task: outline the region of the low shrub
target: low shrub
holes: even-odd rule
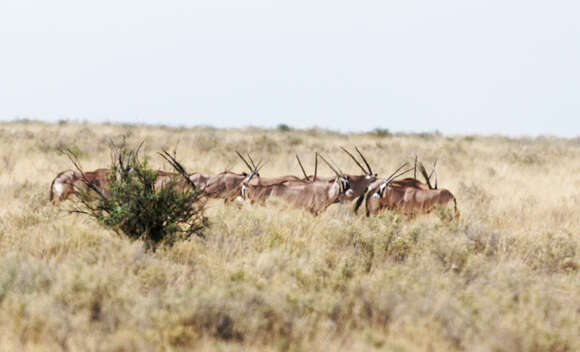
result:
[[[207,218],[203,215],[204,205],[201,199],[201,194],[189,180],[182,166],[165,151],[163,155],[182,175],[176,174],[171,180],[160,187],[154,187],[159,173],[150,168],[146,159],[139,155],[140,147],[130,149],[124,141],[119,147],[111,145],[113,158],[108,179],[108,186],[106,190],[99,189],[85,178],[84,181],[89,191],[81,193],[76,211],[88,215],[105,227],[134,240],[138,239],[143,240],[147,249],[155,249],[159,244],[172,245],[175,241],[187,239],[194,234],[203,237],[203,229],[208,226]],[[78,170],[82,172],[74,154],[68,149],[68,153]],[[183,188],[183,176],[188,184]],[[93,193],[97,193],[96,201]]]

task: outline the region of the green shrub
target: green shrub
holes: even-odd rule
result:
[[[277,126],[277,130],[281,132],[290,132],[292,129],[289,125],[285,124],[282,123]]]
[[[112,146],[113,160],[108,178],[108,187],[104,190],[98,188],[85,179],[88,188],[98,194],[96,200],[86,192],[82,192],[76,211],[91,216],[101,225],[133,240],[138,239],[143,240],[147,249],[155,249],[159,244],[172,245],[175,241],[187,239],[194,234],[203,237],[203,229],[208,226],[207,218],[203,215],[204,205],[201,198],[201,194],[187,178],[184,186],[185,171],[178,162],[166,152],[162,156],[169,159],[182,175],[176,174],[170,181],[159,187],[154,187],[159,173],[149,167],[147,159],[139,156],[139,148],[129,148],[124,142],[120,147]],[[71,159],[79,171],[80,167],[73,155]]]
[[[375,128],[371,133],[377,137],[385,138],[383,137],[389,137],[392,135],[389,129],[383,128]]]

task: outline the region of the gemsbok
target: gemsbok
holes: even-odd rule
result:
[[[108,192],[110,169],[106,168],[100,168],[93,171],[84,171],[82,174],[79,170],[66,170],[61,172],[55,177],[51,183],[50,188],[49,200],[54,204],[67,200],[70,196],[77,195],[82,192],[90,190],[86,183],[88,182],[104,195]],[[173,178],[179,174],[157,170],[157,179],[154,187],[157,189],[168,183]],[[186,183],[182,180],[178,178],[177,186],[182,189],[186,188]],[[194,181],[196,173],[189,177]],[[86,179],[86,181],[83,180],[83,173]]]
[[[245,172],[241,173],[236,173],[229,171],[225,171],[211,177],[206,181],[206,185],[203,192],[210,198],[224,199],[226,203],[234,200],[239,192],[241,185],[241,183],[249,177],[250,179],[255,176],[259,176],[259,170],[262,166],[254,168],[246,161],[240,153],[236,151],[236,153],[242,160],[249,170],[249,174]]]
[[[75,195],[83,191],[88,189],[83,179],[82,172],[75,170],[66,170],[59,173],[51,182],[49,200],[54,204],[64,201],[72,195]],[[110,170],[105,168],[101,168],[93,171],[84,172],[87,181],[92,183],[99,190],[104,193],[107,191],[108,183],[108,178]]]
[[[315,215],[319,214],[336,201],[340,195],[352,193],[349,177],[345,175],[334,167],[321,155],[318,156],[335,172],[336,177],[331,180],[316,179],[310,180],[287,180],[276,183],[272,183],[250,182],[251,178],[242,182],[242,186],[240,192],[240,198],[249,200],[253,203],[257,202],[264,205],[267,199],[271,197],[280,198],[292,206],[305,209]]]
[[[189,180],[192,181],[196,188],[209,198],[219,199],[223,199],[227,202],[231,200],[231,195],[238,191],[242,181],[247,178],[249,174],[245,172],[237,173],[230,171],[224,171],[215,175],[199,173],[193,173],[188,175]],[[156,183],[156,187],[160,187],[178,174],[174,173],[164,172],[158,179]],[[253,172],[252,168],[239,152],[236,152],[244,162],[249,169],[251,174]],[[186,187],[186,183],[183,179],[178,181],[178,186],[182,187]]]
[[[357,159],[347,150],[343,146],[339,147],[348,155],[352,158],[356,165],[363,171],[364,175],[343,174],[349,178],[351,192],[343,194],[338,197],[337,202],[344,203],[349,202],[357,198],[359,198],[358,202],[362,202],[365,194],[371,184],[375,182],[377,178],[377,174],[373,172],[367,160],[356,146],[355,149],[362,159],[367,168],[366,170]],[[315,165],[315,170],[314,179],[330,181],[334,180],[334,177],[323,177],[317,178],[316,171],[317,160],[319,155],[316,152]],[[306,180],[310,180],[313,178],[306,175],[299,158],[299,162]]]
[[[348,202],[358,198],[357,203],[362,202],[365,194],[368,190],[370,185],[374,183],[377,179],[377,174],[373,172],[367,160],[363,155],[359,149],[355,145],[355,149],[359,155],[366,166],[366,170],[357,159],[347,150],[343,146],[339,147],[348,155],[349,155],[358,167],[363,171],[364,175],[348,175],[350,182],[350,187],[353,193],[341,195],[338,200],[342,203]]]
[[[179,174],[174,172],[169,172],[158,170],[157,173],[157,178],[154,186],[156,190],[164,186],[169,182],[177,178],[177,185],[178,189],[184,190],[188,186],[188,182],[184,179],[179,177]],[[204,174],[202,173],[193,173],[188,175],[189,180],[193,182],[197,190],[204,191],[208,184],[211,179],[217,175]]]
[[[248,153],[249,162],[238,152],[236,152],[249,169],[251,173],[255,174],[247,179],[248,174],[243,174],[244,178],[240,177],[235,181],[242,180],[236,183],[232,183],[230,187],[226,187],[223,192],[226,201],[231,201],[245,199],[244,197],[240,197],[241,187],[242,181],[247,177],[246,182],[252,185],[258,185],[265,186],[277,184],[284,182],[300,182],[304,181],[311,182],[312,177],[307,176],[298,155],[295,155],[305,176],[303,179],[293,175],[287,175],[270,178],[262,177],[260,176],[259,172],[264,165],[260,160],[257,165]],[[316,165],[314,178],[316,178]]]
[[[391,179],[375,185],[367,192],[365,200],[366,210],[366,215],[376,214],[381,211],[386,209],[399,212],[412,218],[419,214],[425,214],[430,212],[437,207],[447,207],[453,204],[455,218],[459,218],[459,213],[455,196],[448,189],[438,189],[437,185],[436,162],[434,163],[433,170],[429,175],[420,161],[419,164],[419,170],[425,179],[426,185],[415,178],[407,178],[400,180]],[[431,183],[431,178],[435,175],[435,181],[433,186]]]

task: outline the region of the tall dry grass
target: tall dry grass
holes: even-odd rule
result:
[[[183,129],[74,123],[48,124],[26,121],[0,124],[1,165],[0,192],[0,349],[8,351],[71,351],[246,350],[335,351],[370,350],[407,351],[580,351],[580,216],[580,141],[551,138],[519,139],[471,136],[449,138],[434,134],[408,135],[377,133],[344,135],[321,130],[219,130],[208,128]],[[389,212],[369,218],[352,214],[352,205],[333,205],[318,218],[275,201],[264,207],[244,205],[241,209],[224,206],[220,201],[209,202],[208,215],[212,223],[205,240],[197,238],[152,253],[143,251],[141,244],[117,237],[81,215],[67,214],[65,202],[59,209],[48,202],[49,184],[56,173],[72,166],[58,151],[63,145],[76,147],[86,170],[109,165],[108,138],[127,134],[134,141],[145,140],[145,151],[154,167],[169,169],[155,153],[162,148],[177,149],[178,158],[192,171],[216,173],[228,169],[240,172],[242,165],[233,151],[249,151],[268,160],[262,176],[300,173],[293,154],[298,152],[312,169],[313,150],[327,153],[347,172],[358,173],[358,169],[338,147],[355,145],[364,150],[376,171],[384,175],[417,153],[427,162],[439,157],[439,184],[455,193],[463,217],[457,222],[444,222],[435,214],[411,220]]]

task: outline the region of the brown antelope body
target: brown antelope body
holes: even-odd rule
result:
[[[80,171],[76,170],[65,170],[57,175],[51,183],[49,200],[54,204],[64,201],[72,195],[76,195],[87,188]],[[104,194],[108,192],[110,169],[105,168],[101,168],[93,171],[88,171],[84,172],[87,181],[93,184],[98,190]],[[154,187],[157,189],[168,183],[171,179],[176,178],[177,187],[182,190],[189,186],[184,180],[178,178],[178,174],[161,170],[157,170],[157,178]],[[201,189],[203,185],[203,178],[196,176],[201,174],[192,174],[190,177],[195,184],[196,188]]]
[[[366,215],[376,214],[381,211],[386,209],[396,211],[411,217],[413,217],[418,214],[424,214],[428,213],[437,207],[447,207],[453,204],[455,216],[459,216],[456,199],[452,193],[446,189],[438,189],[436,180],[434,186],[431,185],[430,179],[435,171],[435,165],[431,176],[427,174],[422,164],[420,164],[421,172],[426,180],[426,184],[414,178],[407,178],[400,180],[392,180],[378,184],[374,184],[366,196]]]
[[[355,157],[343,147],[340,148],[351,157],[356,164],[360,167],[364,174],[360,175],[346,174],[342,174],[349,180],[349,191],[347,192],[341,193],[335,202],[346,203],[351,201],[357,198],[364,197],[364,195],[368,189],[369,185],[376,181],[377,177],[377,174],[372,172],[370,165],[357,147],[354,147],[360,156],[368,169],[365,169]],[[302,179],[307,181],[318,180],[331,182],[335,180],[336,177],[317,177],[317,166],[318,153],[316,153],[315,162],[315,171],[314,176],[307,176],[298,156],[296,156],[298,160],[303,173],[305,177]]]
[[[206,182],[206,186],[204,190],[207,196],[211,198],[217,198],[224,199],[228,201],[231,194],[236,192],[241,185],[242,181],[248,177],[248,173],[240,173],[240,174],[229,171],[225,171],[215,175],[211,176]]]
[[[49,199],[54,204],[65,200],[72,195],[78,194],[82,190],[86,189],[87,187],[80,172],[76,170],[66,170],[59,173],[52,181],[50,187],[50,194]],[[108,185],[108,178],[110,170],[105,168],[101,168],[93,171],[84,172],[87,181],[92,183],[99,190],[104,193],[107,191]]]
[[[288,181],[304,181],[297,176],[291,175],[282,176],[271,178],[265,178],[260,176],[259,171],[264,164],[260,165],[260,160],[257,166],[249,154],[248,156],[251,164],[238,152],[236,152],[249,169],[250,173],[237,174],[229,173],[232,175],[226,176],[222,179],[215,179],[215,184],[207,189],[207,192],[209,196],[215,195],[214,198],[224,198],[226,202],[237,200],[243,200],[244,197],[240,198],[242,183],[245,179],[248,184],[267,186],[282,183]],[[211,183],[212,179],[208,182]]]
[[[438,206],[447,207],[453,203],[455,214],[459,215],[457,208],[456,200],[453,194],[447,189],[428,189],[393,183],[388,185],[377,187],[369,191],[366,198],[366,215],[375,214],[386,209],[400,212],[411,217],[423,213],[428,213]]]
[[[280,198],[292,206],[305,209],[316,215],[320,214],[329,206],[335,202],[341,194],[347,194],[351,193],[348,177],[338,171],[333,167],[321,156],[321,157],[338,176],[331,180],[325,180],[317,179],[310,181],[298,179],[299,180],[287,180],[277,183],[268,183],[257,181],[252,183],[248,180],[243,182],[239,198],[245,200],[249,200],[253,203],[257,202],[261,204],[265,204],[266,200],[272,197]]]
[[[344,178],[337,177],[332,181],[317,180],[312,182],[298,181],[285,181],[277,184],[265,185],[254,185],[248,184],[245,190],[245,194],[248,199],[253,202],[258,202],[263,205],[268,198],[273,197],[279,198],[283,200],[294,207],[306,209],[315,215],[319,214],[336,201],[341,194],[349,191],[344,189],[347,187],[348,181]]]
[[[158,189],[164,186],[172,180],[176,180],[178,189],[183,190],[190,186],[187,181],[180,177],[178,173],[169,172],[158,170],[157,173],[157,178],[155,184],[155,188]],[[211,175],[199,173],[188,174],[188,178],[192,181],[194,185],[197,190],[204,191],[207,186],[210,179],[216,175]]]

